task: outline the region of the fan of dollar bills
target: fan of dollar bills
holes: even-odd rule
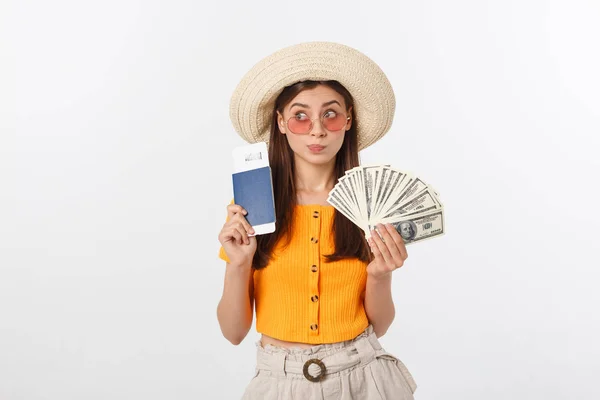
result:
[[[371,235],[371,230],[375,228],[378,223],[391,223],[400,234],[406,244],[417,242],[444,234],[444,222],[443,207],[435,190],[421,179],[408,172],[403,172],[387,165],[370,165],[357,167],[347,171],[331,191],[327,200],[335,208],[363,230],[368,239]]]

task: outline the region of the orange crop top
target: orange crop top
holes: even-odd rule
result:
[[[275,246],[270,263],[262,269],[253,272],[256,319],[256,331],[281,340],[313,344],[330,343],[352,339],[367,328],[368,321],[364,307],[364,300],[367,275],[365,263],[356,258],[327,262],[323,255],[334,253],[334,241],[332,226],[335,210],[332,206],[310,205],[297,205],[294,213],[292,238],[289,245],[284,249],[281,242]],[[219,253],[220,259],[229,260],[222,246]]]

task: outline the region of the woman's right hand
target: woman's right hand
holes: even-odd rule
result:
[[[228,218],[219,234],[219,241],[223,247],[229,259],[230,264],[251,266],[252,262],[257,246],[256,236],[247,236],[254,234],[254,230],[244,216],[248,213],[240,205],[230,204],[227,207]]]

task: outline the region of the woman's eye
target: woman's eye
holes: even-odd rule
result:
[[[328,111],[324,114],[324,118],[335,118],[337,115],[338,114],[334,111]]]
[[[307,115],[304,113],[298,113],[295,115],[295,119],[298,120],[304,120],[308,119]]]

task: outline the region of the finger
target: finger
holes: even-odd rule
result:
[[[385,243],[390,255],[389,258],[394,267],[401,266],[404,261],[396,243],[396,241],[392,233],[399,235],[393,227],[390,232],[390,226],[387,224],[378,224],[377,229],[381,235],[383,243]]]
[[[227,206],[228,219],[229,218],[230,219],[234,217],[234,215],[238,214],[247,215],[247,211],[241,206],[236,204],[231,204]]]
[[[242,224],[245,231],[249,234],[254,234],[255,232],[251,225],[250,224],[245,217],[238,213],[234,216],[233,220],[238,221]]]
[[[394,258],[398,258],[402,263],[407,257],[407,253],[405,245],[403,239],[397,231],[392,224],[386,224],[384,225],[386,233],[385,237],[390,239],[385,242],[394,248],[390,250]]]
[[[240,245],[243,243],[249,244],[248,234],[247,233],[240,222],[236,222],[232,223],[231,221],[224,225],[219,235],[219,241],[223,244],[226,242],[232,242]]]
[[[221,244],[223,244],[230,241],[235,240],[235,238],[233,234],[233,230],[229,223],[225,223],[219,234],[219,240]]]
[[[375,260],[383,259],[381,253],[378,248],[374,242],[372,237],[368,239],[368,241],[369,245],[372,252]],[[376,236],[376,233],[372,233],[375,234]]]
[[[244,225],[240,223],[236,228],[236,230],[240,233],[242,240],[245,244],[249,244],[248,234],[246,230],[245,229]]]
[[[374,228],[371,234],[371,238],[375,244],[381,255],[383,259],[386,264],[390,264],[392,260],[391,259],[391,255],[386,245],[382,240],[377,230],[375,229]]]
[[[245,218],[244,216],[239,213],[235,213],[234,216],[225,223],[225,226],[229,228],[233,227],[237,228],[237,227],[241,226],[244,231],[248,234],[253,234],[256,232],[253,228]]]
[[[231,236],[235,242],[237,244],[241,245],[242,243],[242,235],[239,230],[238,230],[234,228],[231,233]]]

